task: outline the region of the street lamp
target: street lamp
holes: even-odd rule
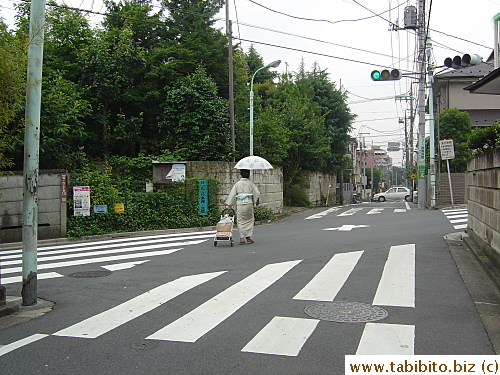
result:
[[[281,62],[281,60],[275,60],[269,64],[260,68],[255,71],[251,79],[250,94],[250,156],[253,156],[253,101],[254,97],[253,86],[253,82],[256,75],[260,70],[270,68],[275,68],[279,66]]]

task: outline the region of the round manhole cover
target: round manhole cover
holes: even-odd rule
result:
[[[388,316],[388,312],[380,307],[356,302],[322,302],[305,307],[305,313],[310,316],[317,319],[335,322],[350,322],[354,323],[361,322],[370,322],[383,319]]]
[[[113,273],[110,271],[82,271],[84,272],[78,272],[67,275],[70,277],[77,278],[91,278],[104,277],[109,275]]]

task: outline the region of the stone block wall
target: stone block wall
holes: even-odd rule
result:
[[[186,164],[186,178],[214,178],[218,180],[219,184],[219,204],[222,210],[225,201],[233,185],[240,179],[239,170],[234,168],[234,162],[205,161],[188,161]],[[283,212],[283,176],[282,167],[274,167],[274,169],[268,170],[259,170],[253,171],[253,180],[261,192],[261,196],[260,203],[274,212],[279,213]]]
[[[47,239],[66,237],[66,202],[62,200],[61,175],[64,173],[60,171],[42,171],[39,176],[38,183],[38,239]],[[22,241],[23,211],[23,174],[20,172],[11,176],[0,176],[0,243],[17,242]]]
[[[303,186],[306,192],[308,200],[310,201],[313,206],[319,206],[325,204],[326,199],[327,195],[329,198],[329,202],[335,202],[336,188],[336,176],[331,174],[326,174],[319,172],[313,172],[304,170],[303,173],[306,178],[306,182]]]
[[[467,232],[474,241],[500,269],[500,149],[498,148],[485,154],[477,156],[469,160],[468,165],[467,179],[468,191],[467,189],[469,219]]]

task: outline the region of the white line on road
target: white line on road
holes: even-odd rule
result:
[[[227,318],[260,293],[282,277],[302,260],[296,260],[281,263],[269,264],[235,284],[182,317],[146,338],[150,339],[170,341],[194,342],[200,338]]]
[[[467,224],[461,224],[460,225],[456,225],[455,224],[454,229],[465,229],[467,228]]]
[[[56,336],[62,336],[86,338],[95,338],[143,314],[148,312],[172,299],[189,290],[222,274],[227,271],[216,272],[182,277],[162,285],[117,306],[53,334]]]
[[[314,319],[293,318],[285,317],[274,317],[242,350],[242,352],[251,352],[256,353],[289,356],[297,356],[307,340],[314,331],[319,321]]]
[[[415,307],[415,244],[408,244],[406,245],[392,246],[387,260],[373,301],[373,305],[397,306],[404,307]]]
[[[60,277],[64,277],[64,276],[58,273],[54,272],[49,272],[47,273],[38,273],[37,276],[37,280],[48,279],[56,278]],[[22,282],[22,276],[15,276],[11,277],[3,278],[1,280],[2,284],[9,284],[13,283]]]
[[[463,223],[468,221],[468,218],[464,218],[460,219],[450,220],[450,223]]]
[[[383,208],[374,208],[370,210],[367,214],[368,215],[374,214],[378,214],[382,212],[385,209]]]
[[[172,249],[140,253],[134,253],[121,255],[83,259],[76,260],[64,262],[61,262],[42,264],[37,265],[37,270],[44,269],[66,267],[78,265],[99,263],[108,262],[112,262],[119,261],[127,259],[132,259],[150,257],[164,255],[168,255],[180,250],[183,248],[178,248],[176,249]],[[15,273],[22,272],[22,267],[15,267],[11,268],[2,269],[2,274]]]
[[[347,253],[335,254],[331,259],[314,277],[293,299],[300,300],[329,301],[333,301],[351,273],[364,251],[358,251]]]
[[[336,216],[339,216],[337,217],[345,216],[349,216],[353,215],[358,212],[364,209],[365,208],[352,208],[348,210]]]
[[[385,324],[379,323],[367,323],[364,330],[355,355],[414,355],[414,346],[415,326],[411,325]]]
[[[49,335],[43,334],[35,334],[30,336],[6,345],[0,347],[0,356],[2,356],[12,351],[44,338],[48,336]]]

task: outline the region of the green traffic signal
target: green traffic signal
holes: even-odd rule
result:
[[[387,70],[389,69],[385,69],[381,71],[375,70],[371,72],[371,79],[375,81],[400,80],[402,76],[401,72],[397,69]]]

